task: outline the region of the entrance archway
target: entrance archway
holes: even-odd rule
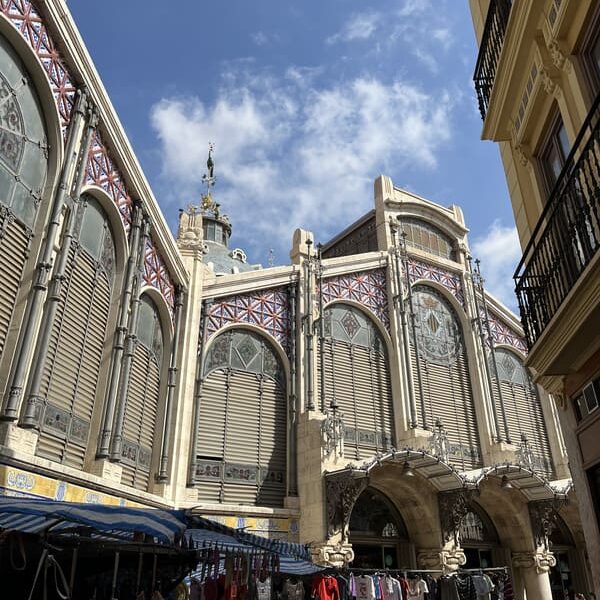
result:
[[[414,567],[415,559],[414,547],[410,544],[406,527],[402,518],[392,503],[384,494],[370,487],[361,493],[354,506],[349,523],[349,540],[352,545],[355,556],[352,566],[356,568],[391,569],[410,568]]]

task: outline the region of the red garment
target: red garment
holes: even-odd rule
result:
[[[406,579],[402,577],[399,581],[403,600],[407,600],[408,596],[408,583]]]
[[[311,597],[317,600],[341,600],[340,596],[339,587],[337,581],[334,577],[330,576],[317,575],[313,580],[311,591]]]

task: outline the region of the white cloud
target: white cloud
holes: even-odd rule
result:
[[[485,288],[513,310],[516,310],[516,301],[512,276],[515,268],[521,256],[521,248],[516,227],[505,227],[497,219],[490,226],[484,235],[476,238],[472,246],[472,254],[481,260],[481,268],[485,281]]]
[[[445,51],[449,50],[455,40],[449,28],[441,27],[443,28],[434,29],[431,34],[434,39],[442,46]]]
[[[289,76],[279,80],[246,70],[245,76],[230,72],[223,80],[227,83],[209,107],[196,98],[165,98],[153,107],[151,119],[160,143],[166,192],[165,201],[180,207],[199,197],[208,141],[215,142],[216,173],[218,180],[214,195],[233,219],[234,233],[243,231],[249,249],[264,256],[269,246],[278,249],[277,261],[286,262],[293,229],[299,226],[315,231],[317,238],[323,241],[372,207],[372,181],[392,163],[396,172],[401,168],[430,170],[436,168],[436,151],[450,139],[449,117],[452,104],[449,93],[434,97],[399,79],[388,83],[374,78],[360,77],[323,88]]]
[[[426,11],[430,6],[430,0],[405,0],[402,7],[397,12],[398,16],[403,17],[407,17],[422,13]]]
[[[250,35],[251,39],[255,45],[260,46],[264,46],[276,42],[280,40],[280,36],[275,33],[267,33],[261,30],[255,32]]]
[[[374,12],[355,13],[348,19],[339,32],[327,38],[326,43],[333,44],[340,42],[347,42],[359,40],[365,40],[371,37],[376,30],[381,19],[381,14]]]

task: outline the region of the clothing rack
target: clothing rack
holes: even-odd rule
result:
[[[466,573],[464,574],[473,573],[486,573],[492,571],[500,571],[507,572],[508,568],[506,565],[502,567],[490,567],[486,568],[466,569],[459,569],[457,573]]]
[[[392,568],[356,568],[348,567],[350,568],[336,569],[326,569],[320,573],[327,574],[335,573],[350,573],[370,574],[374,575],[381,574],[416,574],[439,573],[443,573],[443,571],[439,569],[414,569]]]

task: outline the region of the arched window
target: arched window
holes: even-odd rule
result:
[[[287,403],[283,367],[273,347],[263,336],[241,329],[234,329],[219,335],[212,343],[205,359],[203,376],[198,385],[199,421],[195,479],[198,486],[198,498],[202,501],[281,507],[286,493]]]
[[[345,429],[344,439],[345,455],[349,457],[362,458],[371,456],[377,451],[387,450],[393,446],[393,411],[388,358],[383,338],[372,321],[359,309],[347,304],[335,304],[324,309],[325,342],[324,347],[325,404],[335,399],[342,415]]]
[[[6,38],[0,34],[0,278],[2,285],[0,292],[0,357],[2,356],[16,301],[31,238],[33,225],[46,180],[48,165],[48,148],[44,121],[38,97],[28,73]]]
[[[500,547],[498,535],[492,521],[481,507],[473,503],[460,522],[459,531],[459,539],[467,560],[466,568],[500,567],[506,565],[506,551]]]
[[[410,550],[408,540],[408,534],[403,520],[388,498],[373,488],[367,488],[358,498],[352,510],[349,523],[349,540],[353,547],[355,557],[352,566],[356,568],[389,568],[410,567]]]
[[[83,467],[93,411],[97,394],[105,339],[111,307],[115,272],[115,246],[108,218],[98,202],[92,196],[83,195],[74,232],[79,242],[72,244],[64,280],[61,286],[60,302],[52,331],[50,345],[41,385],[42,409],[39,438],[36,451],[37,455],[78,468]]]
[[[158,311],[154,303],[147,295],[143,295],[140,300],[136,333],[137,341],[129,379],[125,408],[121,457],[123,469],[121,482],[139,489],[146,490],[149,482],[152,458],[152,451],[155,441],[156,426],[160,405],[161,370],[164,352],[164,340]]]
[[[401,229],[406,235],[405,239],[407,246],[411,247],[451,260],[456,260],[454,245],[452,241],[448,236],[435,226],[420,219],[408,218],[402,218],[400,225]]]
[[[448,456],[443,458],[462,468],[473,468],[481,465],[481,456],[466,350],[460,323],[452,305],[436,290],[426,285],[415,285],[412,289],[412,300],[416,322],[416,341],[411,337],[411,353],[413,378],[417,400],[418,421],[423,423],[422,404],[425,408],[428,426],[432,427],[439,419],[448,437]],[[418,380],[417,359],[420,367],[421,387]],[[419,401],[420,386],[423,392],[423,402]]]
[[[511,441],[515,445],[521,444],[522,449],[526,450],[525,443],[530,450],[528,457],[523,457],[524,461],[531,462],[534,469],[541,471],[548,477],[553,476],[553,466],[546,426],[538,393],[529,373],[515,353],[505,348],[497,348],[495,352],[498,375]],[[498,391],[496,387],[496,401],[498,410],[500,411]]]

